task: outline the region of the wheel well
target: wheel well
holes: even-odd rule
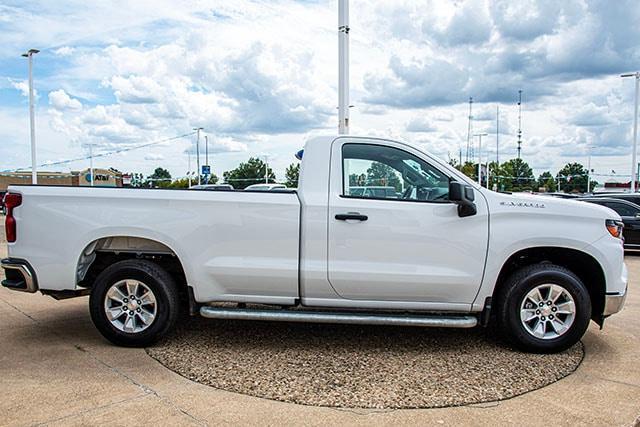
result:
[[[600,264],[590,255],[575,249],[552,247],[535,247],[518,251],[507,260],[501,269],[493,295],[494,300],[500,297],[507,279],[516,271],[521,268],[529,265],[546,262],[565,267],[577,275],[587,288],[591,299],[592,307],[592,319],[599,321],[604,308],[604,301],[606,286],[606,280]]]
[[[100,238],[88,245],[82,253],[78,262],[76,273],[76,282],[80,287],[90,288],[99,274],[106,268],[116,262],[128,259],[146,259],[156,263],[167,271],[175,281],[181,294],[187,295],[187,282],[183,267],[175,252],[162,243],[152,240],[143,238],[122,236]]]

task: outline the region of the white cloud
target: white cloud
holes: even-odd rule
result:
[[[119,75],[113,76],[109,84],[114,91],[114,94],[119,102],[124,103],[159,103],[163,98],[162,87],[155,81],[148,77],[133,75],[125,78]]]
[[[146,155],[145,153],[144,159],[150,161],[155,161],[164,160],[165,158],[165,156],[161,154],[155,153],[147,153]]]
[[[76,99],[70,97],[63,89],[55,91],[49,92],[49,104],[54,108],[58,110],[81,110],[82,106],[81,102]]]
[[[29,90],[28,81],[24,80],[19,80],[9,79],[9,81],[11,85],[14,89],[18,90],[22,96],[27,97],[29,96]],[[37,92],[34,88],[34,96],[37,96]]]
[[[75,49],[71,47],[67,46],[64,46],[59,48],[54,51],[55,54],[61,57],[67,57],[72,55],[75,51]]]
[[[406,130],[410,132],[434,132],[438,130],[435,124],[431,120],[421,115],[413,118],[408,122],[406,126]]]

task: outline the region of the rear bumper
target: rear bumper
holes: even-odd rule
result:
[[[6,278],[1,283],[3,287],[13,290],[31,293],[38,291],[38,286],[36,276],[34,270],[26,260],[13,258],[6,258],[1,260],[0,261],[0,265],[4,270]]]
[[[605,295],[605,301],[603,315],[606,317],[621,311],[624,305],[627,293],[627,288],[623,293],[613,293]]]

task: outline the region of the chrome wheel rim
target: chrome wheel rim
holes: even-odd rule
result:
[[[107,318],[114,327],[121,331],[129,333],[138,333],[148,328],[153,322],[156,316],[157,310],[157,304],[155,296],[149,287],[145,284],[137,280],[129,279],[125,279],[117,282],[110,287],[105,295],[104,308]]]
[[[532,289],[525,297],[522,302],[520,309],[520,316],[521,322],[527,332],[537,338],[546,340],[558,338],[568,332],[574,321],[576,311],[574,299],[568,291],[562,286],[555,284],[541,284]]]

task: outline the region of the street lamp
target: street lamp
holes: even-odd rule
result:
[[[35,131],[34,97],[33,92],[33,75],[32,71],[33,65],[33,55],[39,53],[39,50],[35,49],[31,49],[21,56],[28,58],[28,64],[29,96],[30,131],[31,147],[32,173],[32,184],[37,184],[36,150]]]
[[[349,33],[350,29],[349,24],[349,0],[338,0],[338,6],[339,10],[338,17],[339,45],[339,101],[338,105],[339,115],[339,135],[349,134]]]
[[[479,138],[478,157],[478,183],[481,187],[481,159],[482,141],[482,137],[489,135],[486,133],[473,134]],[[488,165],[487,163],[487,167],[488,169]],[[487,185],[488,187],[488,183],[487,181]]]
[[[590,193],[591,191],[590,187],[591,181],[591,154],[592,146],[590,145],[586,148],[588,148],[588,168],[587,173],[588,171],[587,182],[587,193]]]
[[[623,74],[620,76],[624,78],[631,77],[635,77],[635,95],[634,118],[633,144],[632,155],[632,163],[631,176],[630,191],[635,193],[636,189],[637,169],[636,155],[637,157],[637,144],[638,122],[638,107],[640,88],[640,72],[636,71],[638,72],[632,73]]]
[[[203,127],[192,128],[194,129],[192,130],[196,131],[197,135],[196,151],[197,163],[198,184],[199,186],[201,183],[201,172],[200,168],[199,147],[199,143],[200,131],[203,130]]]

